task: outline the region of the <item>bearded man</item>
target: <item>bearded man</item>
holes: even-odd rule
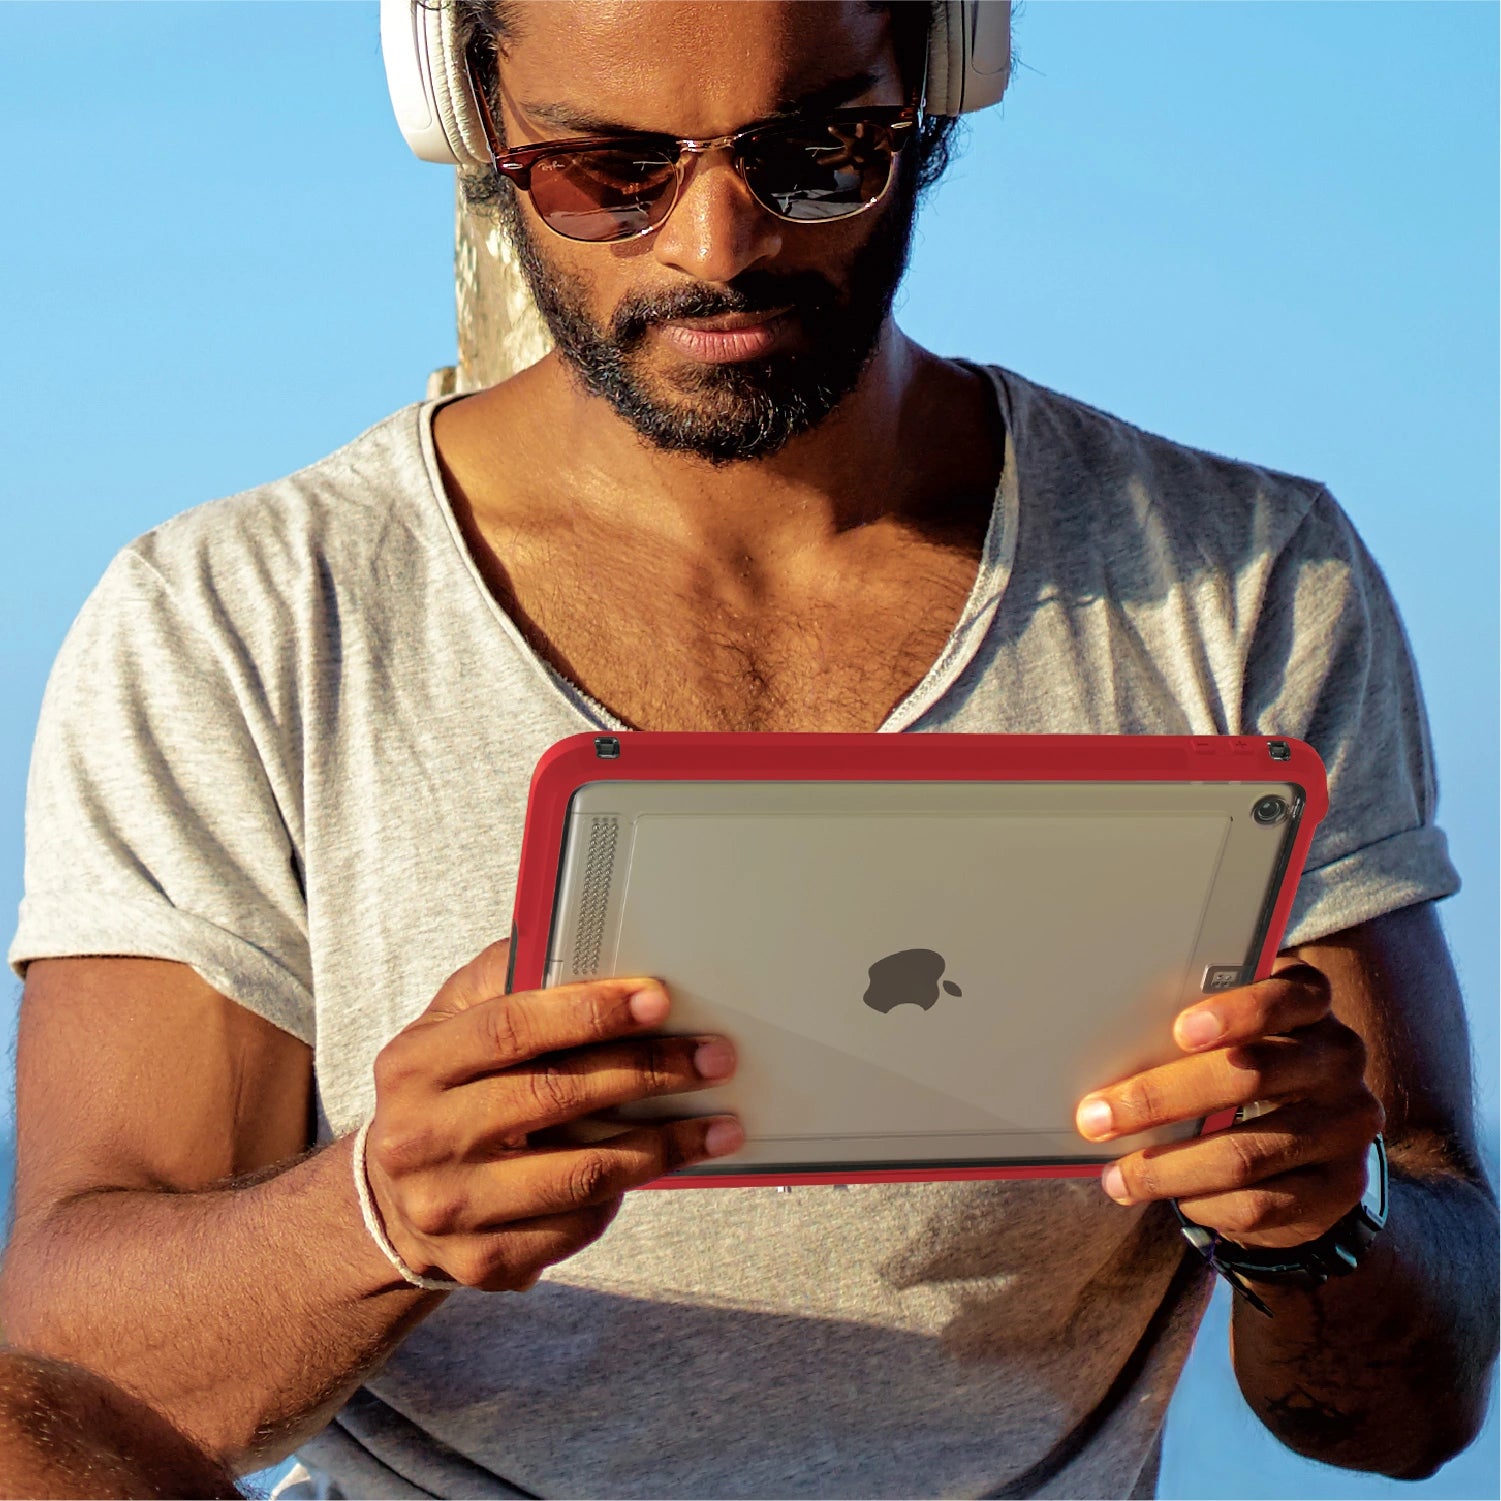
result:
[[[1472,1139],[1464,1010],[1432,905],[1458,884],[1438,828],[1422,697],[1382,576],[1323,486],[1174,444],[1006,372],[938,357],[907,339],[891,317],[922,186],[942,168],[947,126],[922,114],[926,5],[479,3],[461,9],[496,172],[474,186],[495,198],[557,350],[496,388],[405,409],[299,475],[167,521],[118,556],[64,644],[43,711],[30,796],[27,896],[10,960],[27,977],[19,1058],[17,1215],[0,1312],[11,1339],[101,1372],[241,1469],[296,1451],[322,1495],[1151,1495],[1164,1415],[1212,1281],[1183,1241],[1170,1206],[1244,1250],[1318,1247],[1357,1211],[1372,1141],[1384,1128],[1392,1165],[1391,1217],[1344,1277],[1267,1283],[1235,1313],[1235,1366],[1251,1406],[1288,1443],[1333,1464],[1426,1475],[1478,1430],[1495,1342],[1495,1205]],[[1185,1011],[1174,1062],[1081,1101],[1080,1131],[1124,1147],[1102,1180],[628,1193],[743,1142],[733,1118],[684,1116],[583,1145],[566,1128],[612,1106],[723,1082],[736,1066],[727,1038],[665,1038],[673,997],[646,976],[507,995],[505,942],[529,775],[550,744],[585,729],[1280,735],[1310,740],[1328,765],[1331,802],[1303,879],[1279,975]],[[1137,1131],[1265,1099],[1275,1111],[1152,1156],[1126,1149]]]

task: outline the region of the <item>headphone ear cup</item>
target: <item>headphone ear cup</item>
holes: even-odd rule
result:
[[[936,116],[958,115],[962,107],[962,13],[962,5],[944,0],[932,0],[924,92],[925,113]]]
[[[450,0],[412,0],[423,11],[428,39],[427,55],[432,69],[433,95],[454,158],[460,166],[490,166],[489,148],[478,106],[471,88],[457,26],[455,8]]]
[[[381,44],[392,107],[404,137],[416,156],[426,161],[448,165],[483,166],[489,163],[487,142],[465,69],[452,0],[381,0],[380,19]]]
[[[952,116],[972,112],[999,102],[1004,94],[1010,74],[1010,0],[934,0],[930,25],[924,108],[929,115]]]

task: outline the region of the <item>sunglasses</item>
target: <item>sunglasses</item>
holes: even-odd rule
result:
[[[495,170],[529,195],[537,215],[550,230],[570,240],[592,243],[618,242],[648,234],[664,223],[677,203],[689,158],[714,150],[730,150],[738,174],[758,203],[776,218],[799,224],[846,219],[870,209],[884,197],[895,176],[896,155],[911,139],[919,118],[917,106],[860,106],[814,116],[778,119],[715,138],[687,139],[648,133],[577,138],[497,149],[492,119],[482,91],[476,86]]]

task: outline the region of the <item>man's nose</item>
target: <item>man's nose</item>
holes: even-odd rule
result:
[[[684,169],[684,179],[673,211],[654,237],[653,253],[660,262],[704,282],[727,283],[746,270],[779,254],[783,241],[783,225],[761,206],[739,175],[729,150],[718,149],[689,157]]]

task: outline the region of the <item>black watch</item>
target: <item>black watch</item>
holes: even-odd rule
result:
[[[1345,1275],[1354,1270],[1386,1222],[1388,1213],[1388,1169],[1384,1140],[1379,1134],[1369,1148],[1366,1188],[1360,1203],[1320,1237],[1300,1245],[1286,1248],[1246,1247],[1221,1237],[1219,1233],[1186,1219],[1176,1200],[1172,1201],[1184,1236],[1218,1274],[1259,1311],[1269,1316],[1271,1311],[1250,1285],[1253,1281],[1309,1288],[1320,1286],[1331,1277]]]

